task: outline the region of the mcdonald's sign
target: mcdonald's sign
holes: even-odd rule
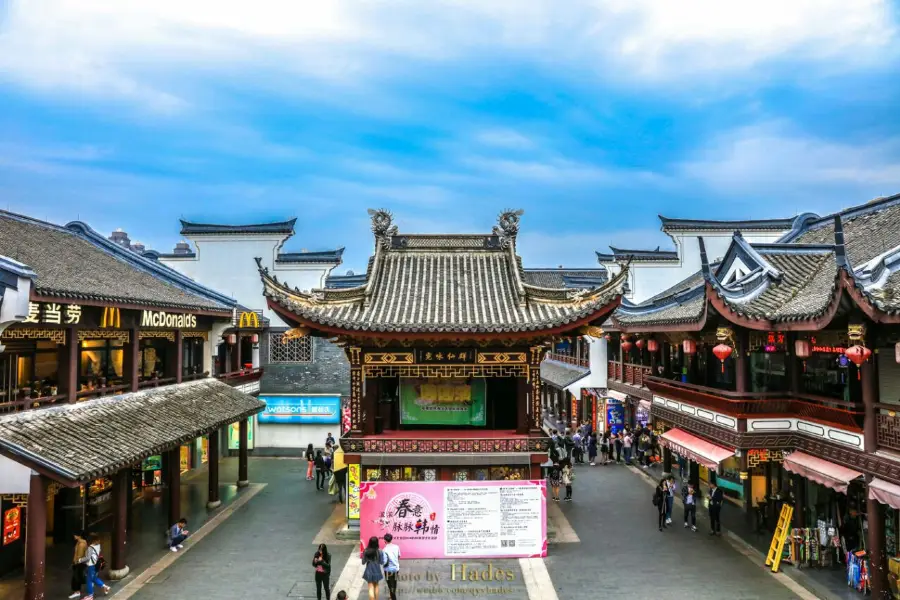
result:
[[[119,308],[115,307],[104,307],[103,309],[100,327],[103,328],[121,328],[121,313]]]
[[[239,328],[260,328],[260,324],[258,315],[254,312],[241,312],[239,320]]]

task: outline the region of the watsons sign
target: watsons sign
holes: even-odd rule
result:
[[[197,320],[195,315],[185,314],[172,314],[161,311],[145,311],[142,312],[141,327],[191,328],[196,328],[197,324]]]

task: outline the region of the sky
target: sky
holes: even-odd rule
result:
[[[285,250],[347,248],[339,272],[363,269],[373,245],[367,208],[389,208],[402,233],[489,232],[503,208],[524,208],[517,248],[527,266],[594,267],[596,249],[671,247],[656,216],[734,219],[785,217],[808,211],[824,214],[900,191],[900,6],[876,0],[707,1],[609,0],[378,0],[299,2],[295,0],[0,0],[0,207],[62,224],[78,218],[104,234],[120,227],[148,247],[168,253],[179,239],[179,219],[232,224],[297,218],[296,234]]]

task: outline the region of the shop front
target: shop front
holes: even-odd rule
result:
[[[269,394],[259,396],[268,406],[257,418],[255,449],[257,453],[265,454],[270,449],[277,449],[278,453],[290,452],[302,454],[310,443],[316,448],[323,448],[328,434],[338,439],[341,428],[341,397],[336,394],[315,395]]]

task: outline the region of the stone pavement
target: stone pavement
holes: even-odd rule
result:
[[[718,600],[723,598],[747,600],[764,598],[774,600],[789,599],[798,597],[761,568],[734,550],[725,539],[706,535],[706,526],[696,533],[685,529],[678,521],[683,515],[676,507],[674,527],[658,532],[656,507],[652,505],[652,488],[624,466],[578,466],[572,503],[562,503],[561,508],[581,540],[581,544],[563,544],[552,547],[546,564],[559,598],[579,598],[589,594],[599,597],[647,598],[660,596],[671,599]]]

